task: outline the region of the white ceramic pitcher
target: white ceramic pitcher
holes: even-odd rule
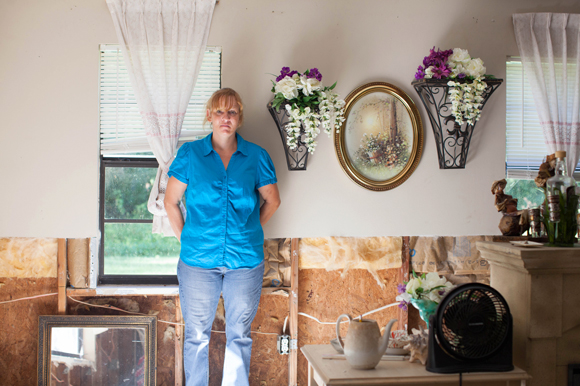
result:
[[[353,320],[349,314],[344,314],[338,317],[336,324],[337,339],[343,349],[347,361],[352,368],[357,369],[374,369],[380,361],[388,346],[391,328],[393,324],[398,319],[392,319],[387,325],[382,337],[376,320],[365,319],[359,320]],[[347,335],[344,342],[340,335],[340,321],[346,317],[349,321]]]

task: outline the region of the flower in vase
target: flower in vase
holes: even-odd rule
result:
[[[449,291],[455,287],[455,286],[444,277],[441,277],[434,272],[418,275],[413,271],[412,278],[407,282],[398,285],[397,287],[399,294],[395,299],[400,302],[399,307],[405,309],[412,299],[423,299],[432,301],[438,304]]]
[[[286,76],[278,82],[275,86],[275,92],[280,93],[287,99],[295,99],[298,95],[298,86],[296,82],[292,77]]]
[[[466,68],[466,74],[475,78],[484,76],[485,74],[486,68],[483,64],[483,61],[479,58],[474,59],[470,60]]]
[[[419,66],[414,79],[448,79],[449,94],[452,105],[452,114],[457,124],[461,125],[466,123],[472,126],[480,119],[482,104],[487,86],[484,79],[492,79],[492,75],[485,75],[486,69],[481,58],[471,58],[467,50],[459,48],[442,51],[434,47],[430,50],[430,54],[423,59],[423,66]]]
[[[292,71],[289,67],[283,67],[279,75],[273,83],[272,91],[275,95],[272,105],[277,111],[283,104],[289,116],[289,122],[284,126],[287,136],[286,142],[290,149],[295,150],[304,135],[303,143],[307,146],[308,152],[313,153],[317,144],[316,139],[322,128],[330,136],[333,130],[338,130],[344,121],[344,110],[345,102],[333,90],[337,83],[329,87],[322,86],[322,75],[317,68],[312,68],[301,74],[296,71]]]

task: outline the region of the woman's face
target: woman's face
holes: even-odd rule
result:
[[[211,122],[214,135],[227,135],[225,136],[234,135],[239,126],[240,117],[239,116],[239,108],[236,103],[231,103],[227,106],[224,104],[220,104],[221,106],[213,111],[207,110],[207,120]]]

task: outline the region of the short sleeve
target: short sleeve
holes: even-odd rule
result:
[[[189,158],[190,146],[187,144],[182,145],[177,154],[170,167],[168,174],[169,177],[174,177],[185,184],[189,184],[189,178],[190,156]]]
[[[258,162],[257,173],[257,179],[256,189],[257,189],[263,186],[276,183],[277,181],[275,169],[272,161],[268,153],[263,149],[261,149]]]

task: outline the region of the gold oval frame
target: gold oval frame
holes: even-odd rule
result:
[[[335,150],[339,161],[343,170],[349,178],[359,185],[367,189],[375,191],[383,191],[392,189],[400,185],[407,180],[417,167],[421,157],[424,144],[424,138],[422,121],[417,108],[412,99],[403,91],[397,87],[391,84],[383,82],[372,82],[364,85],[356,89],[349,94],[345,100],[345,120],[339,131],[334,133]],[[363,97],[376,92],[387,93],[403,104],[411,120],[413,130],[413,140],[411,152],[408,161],[402,171],[393,177],[382,181],[376,181],[366,177],[359,172],[353,165],[346,151],[345,133],[348,117],[354,104]]]

